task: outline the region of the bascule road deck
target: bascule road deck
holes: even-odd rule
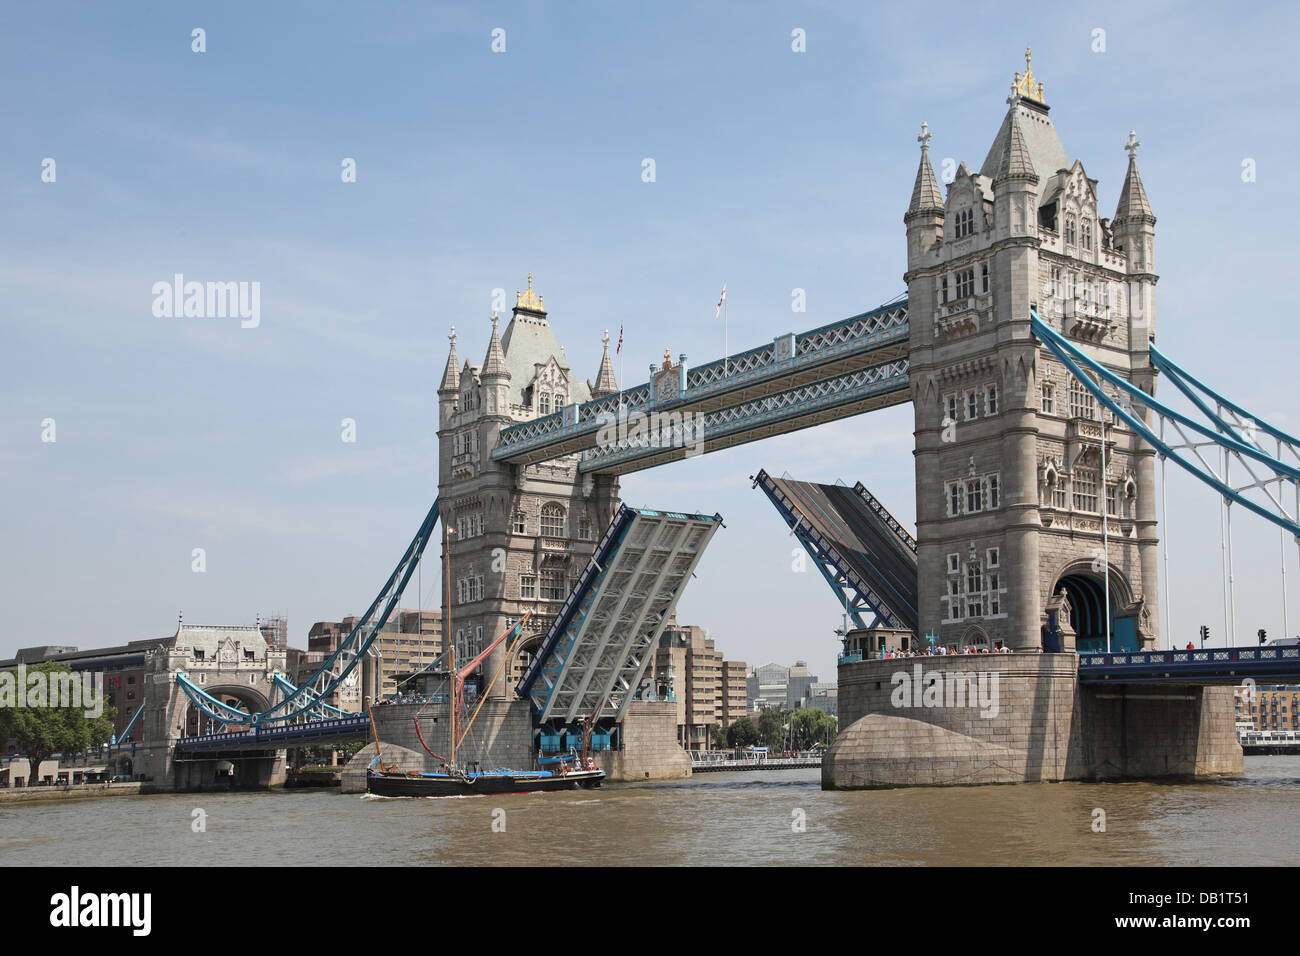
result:
[[[755,479],[788,524],[813,555],[834,588],[852,590],[856,606],[871,610],[887,625],[916,631],[918,624],[918,590],[916,542],[906,530],[860,482],[853,488],[773,477],[763,470]]]

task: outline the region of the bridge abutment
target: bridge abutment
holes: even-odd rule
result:
[[[845,663],[839,669],[839,703],[843,729],[823,760],[823,788],[854,789],[1090,780],[1217,778],[1242,774],[1242,753],[1234,729],[1232,688],[1138,684],[1079,684],[1077,655],[1024,653],[887,659]]]

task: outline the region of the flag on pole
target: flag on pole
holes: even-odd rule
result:
[[[621,353],[621,347],[623,343],[623,327],[624,326],[620,325],[619,337],[616,349],[616,354]]]
[[[726,298],[726,284],[724,280],[724,285],[715,310],[715,319],[720,315]]]

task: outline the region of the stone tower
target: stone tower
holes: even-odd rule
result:
[[[911,370],[914,409],[921,630],[948,645],[1007,643],[1011,648],[1090,649],[1106,646],[1106,584],[1109,588],[1111,645],[1117,649],[1154,646],[1157,636],[1157,530],[1154,497],[1154,451],[1107,414],[1105,422],[1095,401],[1031,335],[1030,310],[1112,370],[1153,393],[1155,384],[1145,348],[1155,332],[1154,218],[1138,173],[1135,138],[1130,136],[1128,169],[1113,222],[1099,216],[1097,181],[1088,177],[1080,160],[1068,160],[1026,52],[1026,73],[1016,74],[1005,118],[978,173],[961,163],[943,198],[929,156],[930,132],[922,124],[920,164],[906,215]]]
[[[458,359],[454,326],[446,368],[439,389],[439,493],[442,525],[453,532],[443,554],[444,582],[449,549],[451,582],[443,597],[444,622],[448,613],[458,661],[466,662],[531,609],[525,646],[493,688],[492,697],[509,697],[538,643],[563,603],[619,504],[617,478],[579,475],[577,455],[524,466],[494,463],[490,456],[500,430],[513,424],[564,412],[566,408],[617,390],[605,335],[605,349],[595,385],[576,378],[550,326],[541,297],[534,292],[530,274],[527,292],[519,292],[510,322],[502,335],[494,313],[489,345],[481,368]],[[504,649],[497,649],[479,671],[485,686],[501,666]]]

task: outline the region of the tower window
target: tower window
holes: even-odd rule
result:
[[[564,523],[565,513],[563,508],[556,504],[547,504],[541,509],[541,533],[542,537],[561,538],[565,536]]]
[[[950,482],[948,488],[948,517],[957,516],[961,514],[962,495],[962,486],[960,482]]]
[[[982,494],[981,483],[976,480],[972,480],[966,483],[966,509],[967,513],[977,513],[983,510],[982,505]]]
[[[989,291],[989,272],[987,264],[981,264],[981,273],[982,293],[987,294]]]
[[[521,511],[515,513],[512,525],[512,529],[515,534],[526,534],[526,515]]]
[[[974,270],[970,269],[957,273],[956,278],[956,298],[959,300],[969,297],[974,293]]]
[[[1040,387],[1040,407],[1042,412],[1046,414],[1054,414],[1054,386],[1050,383],[1043,383]]]
[[[1090,469],[1076,469],[1073,478],[1073,497],[1075,510],[1091,513],[1096,513],[1098,509],[1098,472]]]
[[[947,419],[953,423],[957,422],[958,416],[958,399],[956,394],[951,394],[945,397],[946,413]]]
[[[988,496],[988,507],[990,510],[997,509],[1000,503],[999,484],[999,476],[996,474],[986,476],[985,482]]]
[[[954,238],[961,239],[974,233],[973,216],[973,211],[968,209],[957,213],[955,221],[955,234]]]
[[[1090,220],[1084,219],[1081,225],[1081,238],[1080,245],[1082,249],[1092,251],[1092,225]]]
[[[526,574],[521,574],[519,579],[520,585],[520,599],[534,599],[537,595],[537,579],[536,575]]]
[[[978,416],[978,399],[976,391],[972,389],[965,392],[966,416],[966,420],[975,420]]]
[[[1074,215],[1067,215],[1065,219],[1065,240],[1066,244],[1072,246],[1076,244],[1076,223]]]
[[[991,416],[998,414],[998,392],[996,384],[988,384],[985,389],[985,411],[986,415]]]
[[[551,402],[550,393],[542,392],[539,397],[539,415],[546,415],[550,414],[551,408]]]
[[[941,276],[940,284],[941,296],[941,304],[948,302],[948,293],[949,289],[948,284],[948,279],[946,275]]]
[[[1070,416],[1074,418],[1083,418],[1095,421],[1096,413],[1095,397],[1077,379],[1070,382],[1069,392]]]

